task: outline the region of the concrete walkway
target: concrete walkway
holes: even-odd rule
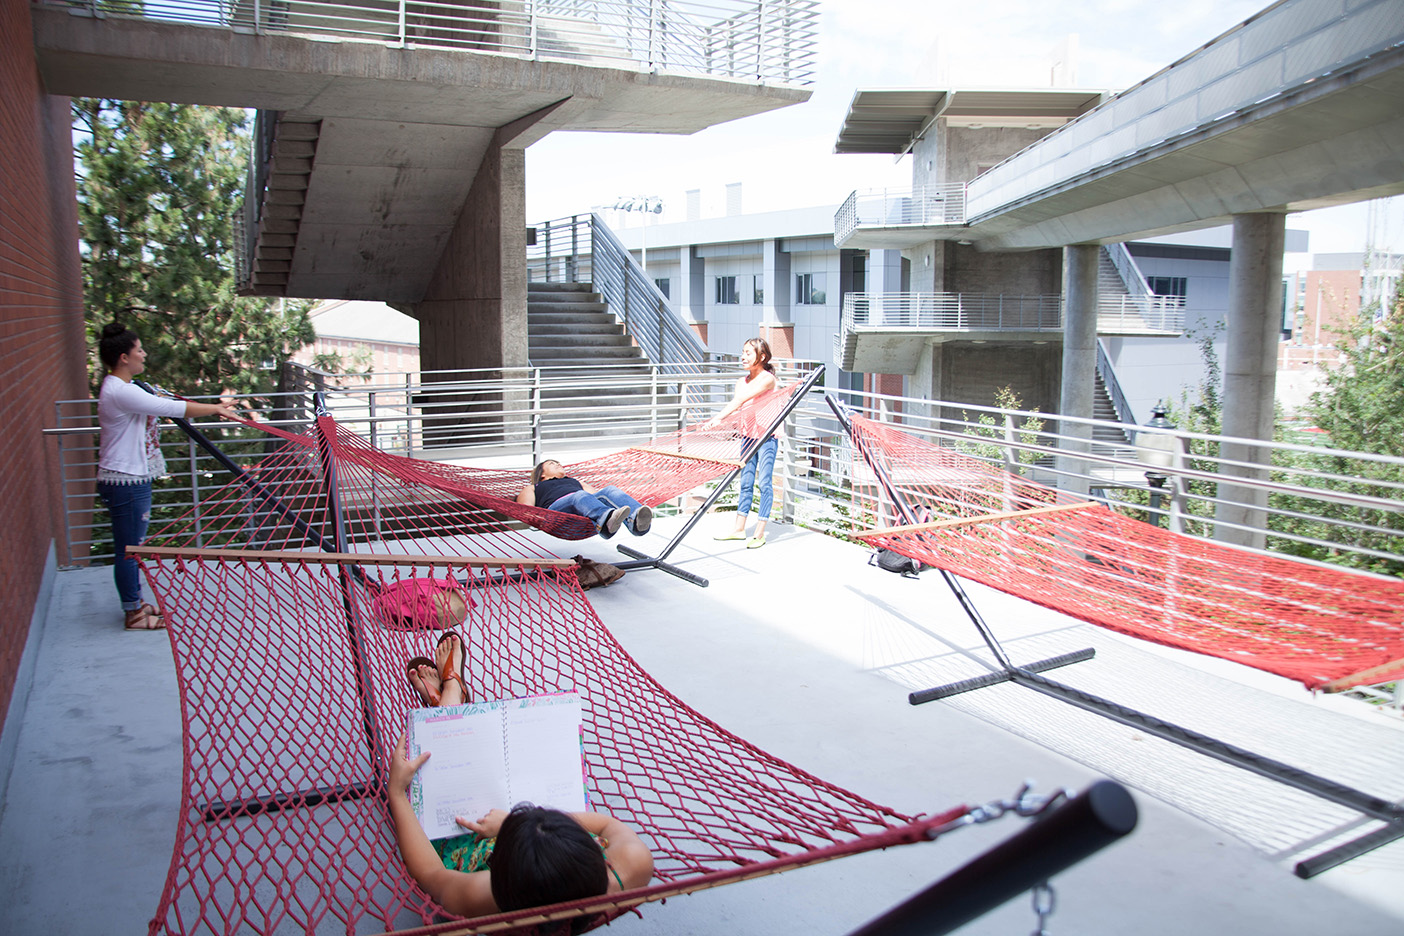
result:
[[[931,811],[1008,796],[1028,777],[1043,792],[1113,776],[1132,786],[1142,815],[1136,832],[1053,881],[1058,901],[1048,931],[1083,936],[1355,932],[1404,933],[1404,842],[1398,842],[1307,882],[1292,876],[1291,867],[1355,821],[1332,806],[1010,685],[914,708],[905,702],[908,690],[978,674],[988,654],[936,573],[910,581],[865,565],[866,550],[794,528],[772,526],[772,542],[759,551],[709,540],[718,518],[708,518],[671,558],[712,583],[704,590],[659,571],[639,571],[589,595],[603,620],[640,664],[684,701],[759,746],[834,783],[907,812]],[[0,933],[142,933],[155,910],[167,869],[179,805],[181,747],[174,674],[165,636],[122,632],[108,568],[59,573],[30,684],[19,686],[6,729],[17,749],[0,819]],[[971,585],[968,591],[1018,662],[1094,645],[1097,658],[1057,672],[1056,678],[1386,797],[1404,798],[1404,721],[1344,699],[1314,699],[1298,686],[1234,666],[1127,640]],[[648,934],[844,934],[1018,830],[1022,821],[1012,817],[955,833],[940,842],[866,855],[651,905],[605,932]],[[1020,897],[960,930],[968,934],[1023,934],[1036,928],[1030,901]],[[642,546],[659,546],[678,522],[660,519]],[[610,542],[578,543],[595,559],[618,558]]]

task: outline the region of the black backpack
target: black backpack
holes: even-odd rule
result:
[[[916,578],[920,572],[929,567],[916,560],[894,551],[886,548],[878,548],[869,556],[869,563],[887,571],[898,573],[907,578]]]
[[[931,567],[903,554],[879,546],[869,557],[869,565],[875,565],[884,570],[900,574],[904,577],[915,578],[921,572]],[[917,523],[926,523],[930,521],[931,515],[930,511],[924,507],[917,514]]]

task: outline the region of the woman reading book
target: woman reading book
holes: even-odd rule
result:
[[[431,755],[427,751],[410,761],[406,755],[407,738],[401,735],[390,768],[390,812],[405,867],[422,889],[444,909],[464,918],[576,900],[646,885],[654,873],[651,853],[636,832],[611,816],[593,812],[567,813],[520,803],[510,811],[495,808],[477,819],[456,818],[465,834],[431,841],[416,816],[407,794],[412,778]],[[407,663],[407,680],[426,706],[457,705],[467,701],[462,675],[463,643],[457,632],[449,631],[439,640],[435,662],[418,656]],[[580,932],[594,921],[589,916],[576,919],[572,932]]]

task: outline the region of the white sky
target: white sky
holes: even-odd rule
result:
[[[910,187],[910,158],[895,162],[891,156],[834,155],[833,144],[855,91],[861,88],[1046,86],[1055,48],[1074,35],[1078,88],[1121,90],[1143,79],[1264,8],[1264,0],[822,0],[818,79],[807,103],[713,127],[693,135],[554,133],[527,151],[527,220],[534,223],[613,204],[620,196],[659,196],[665,211],[650,222],[684,221],[686,190],[701,189],[703,218],[724,215],[724,185],[740,181],[745,214],[839,203],[854,189]],[[1310,230],[1310,253],[1361,251],[1366,238],[1366,208],[1360,204],[1291,215],[1288,226]],[[1390,199],[1376,228],[1377,247],[1404,248],[1404,198]],[[615,227],[638,226],[642,216],[607,211],[604,216]],[[1288,254],[1288,271],[1306,266],[1310,256]]]

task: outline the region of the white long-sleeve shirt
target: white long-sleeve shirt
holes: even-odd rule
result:
[[[101,471],[110,471],[145,479],[160,471],[152,471],[148,463],[147,428],[148,417],[182,417],[185,411],[185,401],[155,396],[135,385],[109,374],[100,388],[98,411],[100,434],[99,467]]]

